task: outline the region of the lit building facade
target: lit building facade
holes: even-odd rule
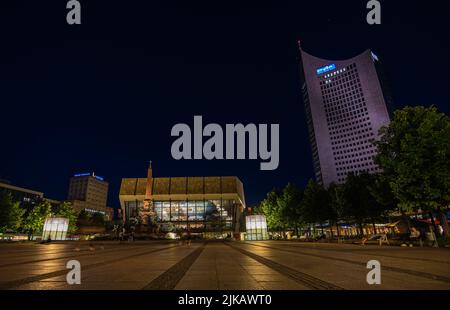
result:
[[[110,213],[107,207],[108,183],[101,177],[97,176],[93,173],[80,173],[82,174],[77,174],[72,177],[71,176],[68,193],[68,201],[72,203],[73,208],[78,212],[83,210],[90,213],[99,213],[106,216]]]
[[[316,57],[304,52],[300,45],[300,58],[301,86],[312,153],[315,177],[317,181],[327,187],[332,183],[343,183],[349,173],[357,174],[363,172],[374,173],[380,171],[379,167],[373,162],[377,151],[371,141],[378,138],[378,132],[381,127],[389,124],[390,120],[387,106],[392,102],[386,84],[380,61],[374,53],[368,50],[357,56],[346,60],[329,60]]]
[[[28,204],[36,204],[44,199],[44,194],[41,192],[13,185],[6,181],[0,181],[0,191],[4,191],[10,193],[14,201],[20,202],[21,206]]]
[[[7,192],[11,194],[13,200],[20,203],[21,207],[26,208],[30,205],[33,205],[45,200],[49,202],[54,207],[61,205],[61,201],[51,199],[44,197],[44,193],[37,191],[21,187],[16,186],[5,180],[0,180],[0,192]]]
[[[266,217],[263,215],[250,215],[245,217],[246,223],[246,232],[245,239],[248,240],[268,240],[269,238],[267,227]]]
[[[150,165],[147,178],[126,178],[122,179],[119,197],[123,216],[125,222],[135,221],[140,223],[144,229],[161,231],[165,232],[188,231],[194,234],[201,234],[205,237],[232,236],[240,232],[240,222],[245,203],[243,184],[237,177],[153,177],[152,169]]]
[[[45,221],[43,229],[42,240],[48,240],[46,239],[57,240],[66,240],[66,237],[69,225],[69,220],[66,218],[48,217]]]

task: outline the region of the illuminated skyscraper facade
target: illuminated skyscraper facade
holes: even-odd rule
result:
[[[390,120],[387,105],[392,100],[387,89],[379,58],[369,49],[355,57],[345,60],[330,60],[318,58],[303,51],[300,46],[300,58],[301,88],[306,114],[306,118],[311,146],[315,176],[317,181],[327,187],[332,183],[342,183],[350,172],[357,174],[363,172],[374,173],[379,171],[379,167],[373,162],[377,150],[370,141],[378,138],[378,132],[381,127],[388,125]]]

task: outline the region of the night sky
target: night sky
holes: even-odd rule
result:
[[[119,207],[118,192],[121,177],[145,177],[148,161],[153,160],[154,176],[181,176],[236,175],[243,181],[248,205],[256,204],[272,187],[281,187],[291,181],[303,187],[313,175],[311,158],[299,81],[297,40],[301,39],[304,50],[320,58],[343,59],[352,57],[370,47],[384,64],[393,94],[396,109],[408,105],[435,105],[446,114],[450,114],[449,71],[450,37],[444,1],[382,1],[382,25],[371,26],[366,23],[366,1],[273,1],[271,5],[261,1],[127,1],[80,0],[82,7],[82,25],[69,26],[66,22],[66,1],[15,1],[0,1],[0,179],[10,180],[13,184],[43,191],[47,198],[66,199],[69,177],[76,173],[94,171],[110,183],[109,206]],[[276,171],[259,171],[260,160],[173,160],[170,153],[172,126],[179,122],[193,125],[193,115],[202,115],[204,123],[280,123],[280,165]]]

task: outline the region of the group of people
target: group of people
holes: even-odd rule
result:
[[[186,229],[183,235],[180,231],[179,239],[181,242],[179,243],[180,245],[185,244],[189,246],[191,245],[192,236],[190,230],[188,229]]]
[[[432,226],[424,226],[416,227],[411,225],[408,218],[405,215],[399,222],[396,227],[396,230],[400,239],[402,242],[402,246],[408,246],[412,247],[414,242],[418,241],[421,247],[427,241],[429,241],[431,246],[437,246],[437,242],[436,235],[434,231]]]
[[[114,232],[116,233],[119,240],[119,241],[123,241],[127,239],[125,238],[128,237],[128,241],[130,242],[134,242],[135,230],[134,226],[130,227],[130,231],[128,235],[129,236],[127,236],[125,227],[121,227],[123,228],[119,230],[119,227],[116,225],[113,229]]]

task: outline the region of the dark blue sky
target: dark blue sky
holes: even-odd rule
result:
[[[312,175],[312,165],[300,92],[296,41],[301,39],[305,50],[314,55],[329,59],[349,58],[368,48],[372,48],[384,64],[392,89],[396,108],[408,105],[434,105],[449,115],[450,36],[442,1],[382,1],[382,26],[366,25],[366,1],[306,1],[274,2],[270,5],[258,1],[209,1],[82,1],[82,26],[66,25],[66,1],[22,1],[18,0],[0,4],[0,127],[1,137],[0,160],[0,177],[19,185],[43,191],[49,198],[66,199],[69,177],[75,173],[94,171],[110,182],[109,206],[118,207],[118,190],[121,177],[145,177],[148,160],[153,160],[155,176],[238,175],[244,183],[248,204],[257,203],[271,188],[284,186],[289,180],[303,186]],[[259,171],[259,160],[209,161],[174,161],[170,154],[172,125],[181,122],[192,124],[194,115],[203,115],[204,123],[280,123],[280,167],[275,171]]]

